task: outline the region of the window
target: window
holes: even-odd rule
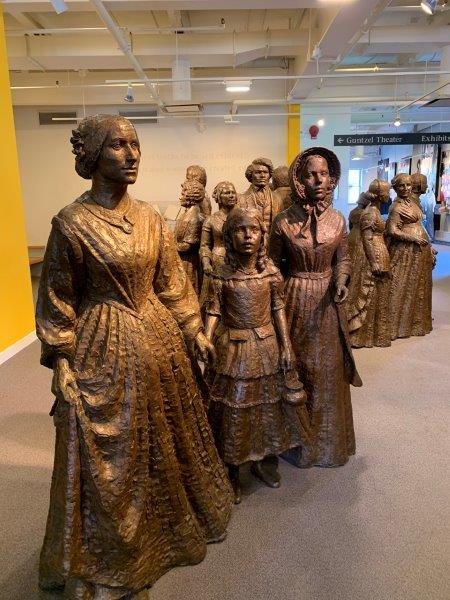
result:
[[[357,169],[350,169],[348,175],[348,191],[349,189],[348,202],[350,204],[356,204],[361,193],[361,170]]]

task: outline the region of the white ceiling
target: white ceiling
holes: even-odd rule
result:
[[[171,0],[109,0],[104,2],[84,0],[67,0],[68,11],[57,15],[50,2],[5,0],[3,4],[14,105],[73,106],[82,104],[120,104],[125,93],[127,79],[146,80],[146,85],[134,87],[135,104],[173,104],[172,65],[177,56],[190,61],[191,101],[204,104],[223,104],[244,98],[262,106],[263,102],[348,103],[355,111],[354,121],[372,122],[378,118],[370,109],[375,105],[390,111],[438,86],[443,79],[432,73],[440,70],[442,48],[450,45],[450,9],[428,18],[419,7],[419,0],[229,0],[225,3],[214,0],[175,1]],[[223,81],[232,76],[253,81],[251,91],[244,95],[226,93]],[[370,77],[363,77],[364,71],[341,71],[356,68],[375,68]],[[429,118],[442,120],[445,115],[434,112],[428,112]],[[315,44],[320,47],[321,59],[313,58]],[[121,40],[111,34],[110,17]],[[212,81],[195,82],[196,78],[216,78]],[[150,82],[165,79],[155,87]],[[127,56],[123,49],[124,45],[131,49]],[[327,78],[331,74],[339,74],[339,78]],[[404,77],[397,72],[413,73]],[[105,84],[117,80],[124,83]]]

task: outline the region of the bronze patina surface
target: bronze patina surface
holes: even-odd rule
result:
[[[380,205],[388,200],[390,186],[388,182],[376,178],[370,185],[368,191],[363,194],[367,206],[362,211],[359,216],[357,227],[359,231],[358,241],[354,248],[352,259],[352,276],[349,287],[349,295],[347,307],[350,335],[353,347],[391,346],[391,320],[389,306],[390,289],[391,285],[389,255],[384,235],[385,223],[380,214]]]
[[[352,354],[345,309],[342,305],[348,294],[347,285],[351,271],[351,263],[348,253],[345,217],[331,206],[332,193],[338,182],[340,174],[340,164],[334,153],[324,148],[309,148],[297,156],[290,167],[290,181],[295,203],[275,218],[270,235],[269,253],[277,266],[286,261],[288,272],[285,288],[287,320],[299,376],[305,387],[315,442],[311,448],[300,448],[290,451],[289,458],[299,467],[344,465],[355,450],[355,442],[349,384],[361,385]]]
[[[82,120],[72,137],[77,173],[93,182],[91,189],[54,216],[46,252],[36,312],[37,332],[42,344],[42,364],[54,370],[53,389],[56,399],[53,411],[56,430],[55,459],[46,532],[40,560],[40,586],[45,589],[64,589],[64,597],[71,600],[102,598],[108,600],[132,597],[174,566],[199,563],[205,555],[207,543],[223,539],[231,509],[232,497],[229,482],[213,442],[202,399],[187,353],[185,340],[194,344],[205,360],[213,348],[204,335],[196,296],[184,271],[172,235],[162,219],[149,204],[131,198],[126,187],[136,181],[140,157],[139,141],[130,122],[118,116],[99,115]]]
[[[399,174],[392,181],[392,185],[398,196],[391,206],[386,226],[391,265],[392,281],[390,298],[391,320],[391,339],[424,335],[432,331],[432,272],[435,262],[435,254],[431,246],[428,235],[422,224],[423,215],[420,206],[412,193],[412,180],[410,175],[404,174]]]

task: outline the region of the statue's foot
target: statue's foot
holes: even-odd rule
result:
[[[280,487],[280,477],[277,471],[276,475],[272,475],[263,469],[262,461],[254,461],[251,466],[251,473],[258,479],[263,482],[267,486],[275,489]]]

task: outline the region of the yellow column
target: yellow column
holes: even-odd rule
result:
[[[7,58],[3,18],[3,10],[0,5],[0,186],[0,348],[1,352],[34,330],[33,306],[30,273],[19,175],[18,162]]]
[[[287,118],[287,163],[289,167],[291,163],[300,151],[300,142],[301,120],[301,108],[300,104],[289,104],[287,108],[289,115]]]

